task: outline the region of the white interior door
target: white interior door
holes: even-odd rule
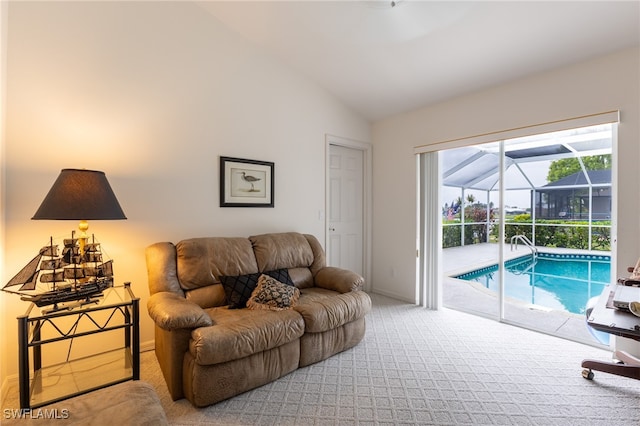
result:
[[[328,223],[328,265],[348,269],[364,276],[364,246],[363,242],[364,226],[364,154],[362,150],[332,144],[329,148],[329,190]]]

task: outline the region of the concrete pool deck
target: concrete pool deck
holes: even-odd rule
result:
[[[474,282],[457,279],[451,277],[460,274],[496,264],[499,253],[499,244],[486,243],[473,245],[443,249],[443,303],[446,307],[496,319],[500,318],[497,294]],[[587,327],[585,316],[571,313],[534,306],[525,302],[506,298],[504,314],[506,322],[549,334],[596,346],[603,347],[590,333]],[[580,250],[572,249],[537,247],[538,251],[547,253],[605,255],[610,256],[610,252]],[[512,252],[510,244],[504,244],[504,250],[505,261],[511,259],[530,254],[531,250],[527,246],[517,245]]]

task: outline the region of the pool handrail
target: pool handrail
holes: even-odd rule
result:
[[[526,235],[522,234],[518,234],[511,237],[511,251],[514,251],[514,244],[517,251],[518,241],[520,241],[531,250],[534,257],[535,258],[537,257],[538,251],[534,244],[530,241]]]

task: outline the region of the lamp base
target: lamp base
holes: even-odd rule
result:
[[[79,252],[81,256],[84,256],[85,252],[86,243],[88,238],[88,236],[87,232],[89,228],[89,223],[85,220],[81,220],[79,223],[78,228],[80,232],[79,235],[78,240],[79,248]]]

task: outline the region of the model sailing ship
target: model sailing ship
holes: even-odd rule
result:
[[[63,240],[64,246],[61,253],[51,237],[49,245],[42,247],[37,255],[15,276],[1,290],[20,295],[22,300],[32,302],[39,307],[50,305],[54,305],[52,311],[59,310],[58,303],[77,301],[88,303],[94,301],[90,298],[100,295],[107,288],[113,286],[113,277],[112,260],[103,261],[103,255],[99,244],[92,236],[92,242],[86,242],[87,238],[75,238],[75,232],[72,232],[72,238]],[[42,285],[38,286],[38,280],[47,290],[42,290]],[[12,290],[12,287],[21,286],[18,290]]]

